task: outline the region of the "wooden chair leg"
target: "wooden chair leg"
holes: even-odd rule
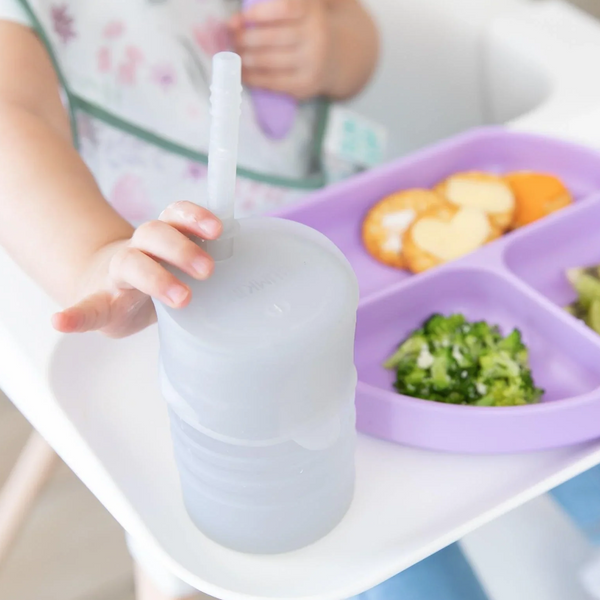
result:
[[[6,482],[0,491],[0,566],[8,554],[22,526],[26,520],[37,498],[60,460],[54,451],[40,435],[34,431],[29,438]]]
[[[212,600],[209,597],[199,593],[183,598],[179,596],[171,596],[160,590],[156,587],[154,583],[147,575],[142,567],[136,563],[135,566],[135,580],[136,600]]]

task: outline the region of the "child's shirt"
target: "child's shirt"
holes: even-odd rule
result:
[[[126,218],[135,225],[156,217],[169,204],[178,200],[204,201],[206,194],[206,153],[208,148],[211,65],[212,54],[229,48],[227,21],[241,6],[238,0],[0,0],[0,17],[26,24],[36,29],[52,57],[59,74],[79,151],[94,174],[106,198]],[[250,95],[244,91],[240,129],[237,216],[246,216],[275,209],[302,196],[307,190],[324,184],[319,155],[327,106],[318,102],[301,104],[292,130],[283,141],[272,140],[262,132],[254,116]]]

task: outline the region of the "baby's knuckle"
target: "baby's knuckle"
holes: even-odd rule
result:
[[[120,276],[126,266],[133,258],[136,252],[134,248],[127,246],[117,251],[112,258],[109,265],[109,273],[110,277],[120,279]]]
[[[133,238],[135,239],[153,237],[161,231],[163,227],[163,223],[157,220],[153,220],[145,223],[139,226],[135,232]]]
[[[186,203],[185,201],[177,201],[168,205],[159,215],[157,220],[162,221],[168,219],[172,212],[176,212],[181,210],[185,207]]]
[[[180,212],[183,211],[189,211],[194,205],[190,202],[184,200],[180,200],[171,204],[169,207],[172,211]]]

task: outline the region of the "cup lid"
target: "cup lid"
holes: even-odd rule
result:
[[[173,309],[160,305],[161,326],[172,326],[180,329],[182,335],[193,336],[199,345],[225,349],[232,346],[237,350],[247,347],[255,349],[283,342],[288,343],[292,335],[308,335],[325,322],[330,323],[333,315],[356,309],[358,295],[356,278],[347,260],[331,241],[318,232],[306,226],[287,220],[271,218],[241,219],[233,255],[230,259],[217,263],[212,277],[206,281],[197,281],[188,276],[177,273],[192,289],[193,299],[185,309]]]

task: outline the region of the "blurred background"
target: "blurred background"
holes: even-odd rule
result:
[[[600,17],[600,0],[573,0],[571,3],[587,11],[597,17]]]
[[[65,465],[61,463],[36,505],[15,547],[0,570],[0,600],[134,600],[132,567],[120,527],[98,501]],[[30,426],[4,395],[0,394],[0,483],[5,481],[31,431]]]
[[[13,551],[0,571],[0,600],[134,600],[132,566],[120,527],[66,466],[61,465],[44,491]],[[577,590],[575,567],[588,557],[592,551],[548,500],[543,498],[472,534],[464,543],[477,568],[484,576],[494,600],[534,600],[587,600],[583,592]],[[0,394],[0,484],[5,480],[30,432],[29,425],[6,398]],[[529,569],[529,560],[548,561],[545,576],[542,581],[528,576],[535,570]],[[600,0],[571,0],[574,4],[600,18]],[[543,536],[564,540],[563,550],[557,550],[557,543],[541,551]],[[508,532],[516,528],[529,535],[516,541]],[[511,585],[521,579],[519,591],[511,591]]]

